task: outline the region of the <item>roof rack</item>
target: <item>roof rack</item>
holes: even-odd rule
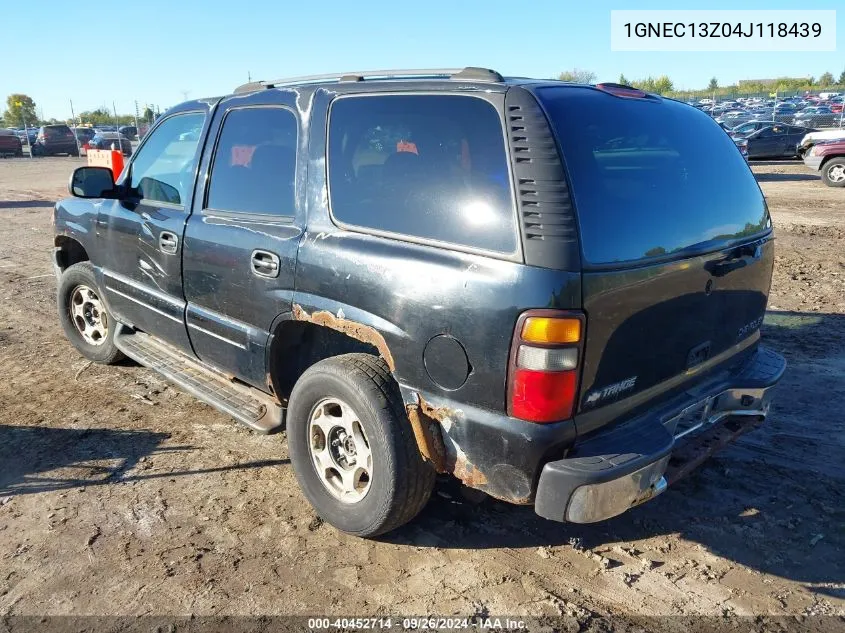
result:
[[[291,77],[265,81],[251,82],[240,86],[235,89],[235,94],[240,94],[266,88],[334,82],[353,82],[407,78],[410,79],[447,78],[455,80],[500,82],[504,81],[503,76],[494,70],[475,67],[446,69],[401,69],[360,71]]]

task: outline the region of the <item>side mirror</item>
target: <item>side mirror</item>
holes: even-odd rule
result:
[[[86,166],[77,168],[72,175],[69,184],[69,191],[72,196],[83,198],[117,198],[117,193],[112,172],[109,168],[101,167]]]

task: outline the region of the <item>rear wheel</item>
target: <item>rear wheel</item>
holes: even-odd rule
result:
[[[429,500],[436,473],[420,454],[397,386],[383,360],[366,354],[349,354],[324,360],[310,367],[297,382],[291,395],[287,416],[288,449],[297,479],[306,497],[321,517],[340,530],[358,536],[371,537],[393,530],[414,518]]]
[[[825,184],[832,187],[845,187],[845,157],[840,158],[835,158],[828,161],[822,166],[822,179]]]

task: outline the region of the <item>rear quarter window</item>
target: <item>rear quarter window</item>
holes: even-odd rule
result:
[[[671,256],[692,248],[705,248],[764,232],[768,227],[768,214],[762,194],[748,166],[732,140],[707,115],[681,103],[662,99],[624,99],[589,88],[556,87],[537,89],[554,129],[569,173],[586,263],[605,264]]]
[[[334,218],[339,224],[511,255],[517,248],[515,216],[502,123],[494,106],[481,98],[456,95],[380,95],[339,98],[332,104],[329,125],[328,169],[331,209]]]

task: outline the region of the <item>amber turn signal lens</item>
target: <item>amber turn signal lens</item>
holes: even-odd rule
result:
[[[571,318],[528,317],[525,321],[522,328],[521,337],[523,341],[534,343],[559,344],[575,343],[579,342],[581,335],[581,323],[579,319]]]

